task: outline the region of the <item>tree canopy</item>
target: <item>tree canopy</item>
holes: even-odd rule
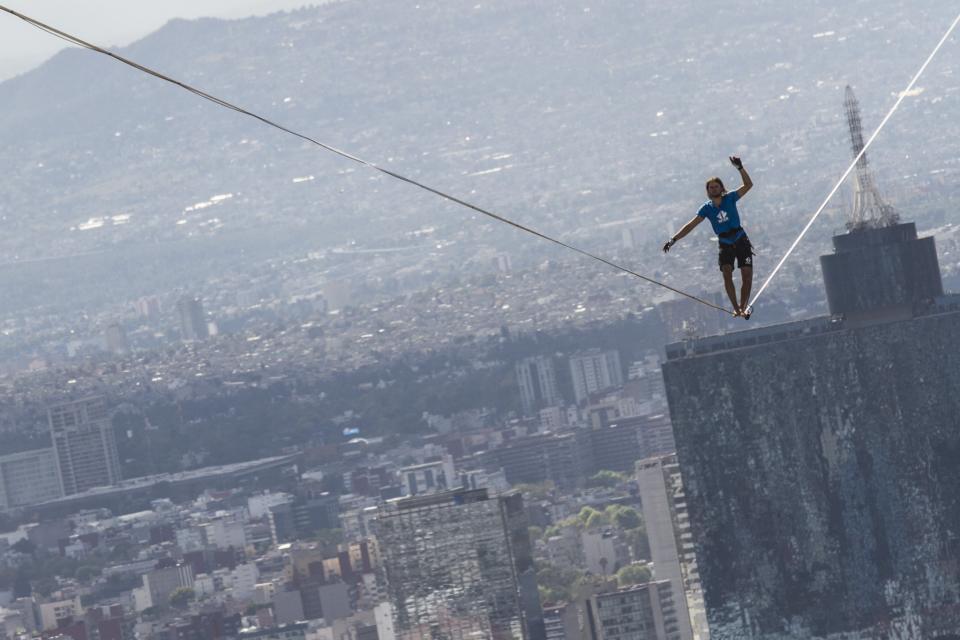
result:
[[[633,563],[620,568],[616,573],[618,585],[622,587],[639,584],[644,584],[650,582],[652,575],[651,571],[645,564],[639,563]]]

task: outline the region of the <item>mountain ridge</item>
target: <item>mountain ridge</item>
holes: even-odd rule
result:
[[[881,2],[868,19],[858,7],[835,7],[822,0],[804,8],[741,0],[716,7],[705,27],[703,9],[692,0],[671,5],[623,0],[576,1],[403,2],[345,1],[241,20],[176,20],[120,51],[136,60],[336,146],[556,234],[584,234],[596,223],[637,216],[650,218],[658,232],[683,215],[659,222],[659,208],[697,203],[704,173],[715,173],[728,153],[742,152],[768,188],[804,179],[812,193],[829,176],[810,154],[826,154],[838,166],[848,155],[837,87],[852,81],[850,68],[871,61],[861,94],[865,122],[889,105],[889,91],[910,68],[940,25],[907,21],[895,2]],[[506,230],[495,230],[436,199],[395,184],[96,54],[68,49],[30,73],[0,83],[0,169],[9,180],[0,200],[0,216],[7,232],[0,240],[5,262],[105,251],[123,245],[165,243],[269,227],[301,251],[305,243],[327,248],[350,238],[381,245],[426,225],[449,240],[472,238],[511,251],[530,241]],[[793,206],[789,192],[768,190],[755,198],[771,211]],[[917,131],[891,127],[883,142],[893,148]],[[896,57],[877,55],[894,29],[900,48]],[[717,44],[705,36],[710,23],[739,27],[719,31]],[[235,197],[201,209],[189,208],[227,192]],[[930,1],[908,11],[932,14],[941,3]],[[221,251],[228,266],[235,248],[225,243]],[[117,215],[130,217],[123,225],[108,222]]]

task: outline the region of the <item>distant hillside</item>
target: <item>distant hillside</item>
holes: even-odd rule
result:
[[[796,184],[816,186],[837,173],[846,157],[840,90],[847,82],[857,86],[867,122],[875,123],[943,30],[951,5],[946,1],[834,3],[820,0],[798,4],[758,0],[653,2],[644,0],[345,0],[299,11],[237,21],[174,21],[121,53],[333,144],[554,231],[569,233],[627,215],[651,215],[656,208],[680,202],[682,214],[697,200],[704,176],[722,170],[726,154],[739,150],[762,174],[773,211],[796,195]],[[116,275],[116,262],[127,255],[143,255],[203,278],[206,269],[231,269],[243,249],[300,252],[357,238],[383,244],[423,225],[437,226],[440,236],[453,237],[467,225],[465,213],[403,185],[394,184],[319,150],[90,52],[69,49],[33,71],[0,84],[0,223],[0,287],[12,282],[23,297],[4,300],[0,310],[38,303],[28,295],[37,266],[9,266],[22,260],[90,254],[90,277],[126,279],[104,284],[122,295],[169,284],[160,269]],[[910,105],[883,142],[891,149],[910,143],[913,162],[937,153],[929,123],[959,122],[955,76],[944,75],[957,58],[955,49],[931,72],[939,86]],[[934,95],[944,99],[924,123],[922,113]],[[670,223],[660,215],[653,223],[658,233]],[[503,234],[505,248],[522,240]]]

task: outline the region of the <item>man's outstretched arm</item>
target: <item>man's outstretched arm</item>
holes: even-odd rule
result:
[[[666,254],[675,243],[688,234],[705,219],[699,215],[697,215],[687,223],[664,245],[663,250]]]
[[[736,156],[731,156],[729,159],[732,164],[737,168],[744,183],[736,191],[738,198],[742,198],[752,187],[753,183],[749,175],[744,167],[740,158]]]

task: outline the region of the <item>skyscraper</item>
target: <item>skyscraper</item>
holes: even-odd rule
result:
[[[135,310],[140,317],[150,322],[155,322],[159,319],[161,310],[159,301],[156,297],[149,296],[138,299],[134,304]]]
[[[92,488],[117,484],[122,479],[115,436],[104,399],[99,396],[49,407],[48,417],[54,451],[59,472],[63,496],[82,492]]]
[[[703,637],[706,625],[702,610],[702,596],[684,489],[675,454],[645,459],[636,463],[636,474],[646,531],[656,578],[671,583],[677,614],[677,632],[682,640],[688,640],[694,637],[694,628],[698,627],[697,637]]]
[[[556,374],[553,361],[550,357],[542,356],[524,358],[516,366],[516,373],[521,395],[521,401],[524,415],[533,415],[542,408],[554,406],[562,404],[562,398],[559,392],[556,379]]]
[[[180,322],[182,338],[187,341],[202,340],[209,337],[209,333],[202,303],[198,298],[184,296],[177,301],[177,309]]]
[[[569,363],[573,384],[576,402],[580,404],[592,393],[606,389],[623,385],[623,374],[619,354],[617,350],[602,351],[598,349],[593,349],[576,355],[570,358]]]
[[[845,638],[898,639],[959,637],[960,621],[960,449],[960,297],[943,295],[933,238],[917,238],[915,225],[880,221],[852,226],[850,232],[834,238],[835,253],[821,258],[831,316],[668,346],[664,373],[711,634],[714,640]]]
[[[118,323],[113,323],[106,328],[105,335],[106,348],[114,354],[122,355],[128,353],[130,349],[129,341],[125,329]]]
[[[393,500],[381,509],[376,524],[378,543],[383,552],[383,569],[391,613],[391,626],[396,640],[417,640],[424,638],[511,640],[545,640],[545,634],[526,515],[520,493],[490,498],[486,489],[470,490],[461,489],[438,494]]]

